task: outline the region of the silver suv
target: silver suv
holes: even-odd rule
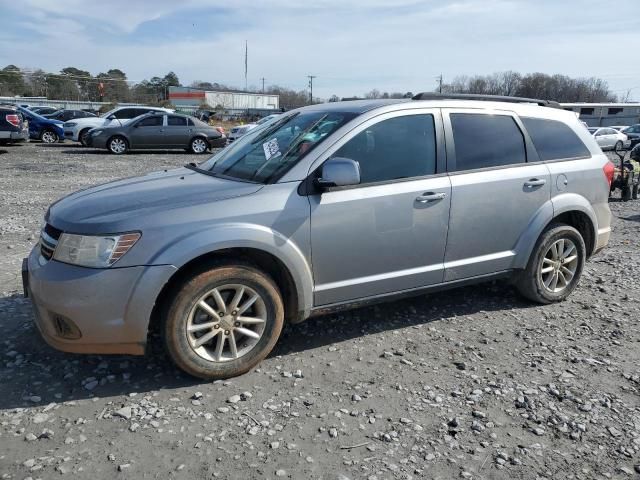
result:
[[[407,100],[357,101],[316,105],[289,112],[256,128],[202,164],[121,180],[73,193],[50,206],[40,242],[23,264],[24,289],[33,302],[37,325],[46,341],[56,348],[71,352],[144,354],[149,330],[160,330],[168,353],[180,368],[195,376],[208,379],[236,376],[256,366],[274,347],[285,322],[295,323],[315,315],[356,305],[509,276],[524,296],[542,304],[564,300],[576,287],[587,259],[606,245],[610,234],[609,186],[615,169],[574,114],[543,101],[525,99],[436,97],[425,93]]]

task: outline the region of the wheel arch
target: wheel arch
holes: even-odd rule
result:
[[[514,262],[514,269],[525,269],[534,247],[543,232],[553,223],[563,223],[578,229],[585,242],[587,257],[591,256],[596,248],[597,232],[597,217],[588,200],[578,194],[566,194],[554,198],[547,202],[536,212],[527,229],[520,238],[515,248],[517,253]]]
[[[265,227],[253,226],[232,225],[213,231],[205,231],[185,236],[159,253],[150,263],[157,264],[171,264],[177,268],[158,293],[148,329],[150,334],[157,325],[160,315],[174,289],[203,266],[238,261],[252,265],[271,276],[281,290],[285,307],[285,321],[297,323],[308,317],[312,308],[313,286],[310,268],[303,254],[289,239]],[[216,243],[211,243],[212,238],[216,239]]]

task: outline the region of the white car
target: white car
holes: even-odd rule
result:
[[[109,126],[117,126],[122,125],[128,121],[139,116],[152,111],[158,111],[170,113],[174,113],[174,110],[157,107],[135,106],[137,107],[119,107],[105,113],[98,117],[90,117],[72,120],[64,123],[64,138],[79,142],[86,147],[86,135],[93,128]]]
[[[589,132],[591,133],[602,150],[610,149],[619,150],[629,147],[631,143],[626,135],[611,127],[589,127]]]
[[[278,113],[274,114],[271,114],[262,118],[256,122],[244,125],[239,125],[232,128],[228,137],[228,142],[231,143],[239,138],[245,134],[249,131],[275,118],[279,117],[282,113]]]

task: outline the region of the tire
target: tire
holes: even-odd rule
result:
[[[163,330],[165,347],[169,355],[178,368],[195,377],[207,380],[222,379],[241,375],[258,365],[271,351],[279,338],[284,320],[284,309],[280,292],[272,279],[257,269],[245,264],[213,265],[207,270],[195,274],[176,289],[165,311]],[[244,289],[234,310],[233,301],[242,287]],[[253,319],[253,323],[243,323],[242,318]],[[215,291],[223,303],[223,307],[216,298]],[[251,336],[245,335],[246,330],[253,332]],[[254,296],[259,297],[253,302],[249,302]],[[209,326],[197,328],[205,323]],[[204,302],[209,308],[202,308]],[[248,305],[245,311],[240,311]]]
[[[201,137],[196,137],[191,140],[190,144],[190,151],[195,154],[202,154],[206,153],[209,147],[208,141]]]
[[[626,202],[632,199],[632,193],[633,183],[631,173],[627,172],[625,182],[623,186],[622,184],[621,191],[621,197],[622,201]]]
[[[633,185],[632,190],[632,199],[637,200],[638,198],[638,192],[640,185],[636,183],[636,184]]]
[[[623,148],[623,142],[619,140],[618,140],[615,145],[614,147],[614,151],[621,151]]]
[[[92,128],[85,128],[79,133],[78,138],[78,139],[82,146],[87,147],[88,147],[88,145],[86,141],[86,137],[91,129]]]
[[[123,154],[127,152],[129,147],[126,138],[121,136],[117,135],[110,138],[107,143],[107,147],[109,151],[113,154],[119,155]]]
[[[573,227],[563,224],[552,224],[542,233],[533,250],[526,268],[519,276],[516,282],[516,287],[523,296],[532,301],[543,304],[558,302],[565,300],[577,286],[583,270],[586,259],[586,249],[584,241],[580,233]],[[558,264],[553,259],[553,249],[555,245],[564,246],[564,254],[558,257]],[[573,271],[571,278],[563,286],[560,277],[556,272],[556,264],[560,269],[561,274],[564,279],[569,275],[565,270]],[[551,268],[555,269],[546,273],[542,272],[543,264],[545,269]],[[575,257],[569,264],[566,260],[560,260],[562,256],[568,259]],[[554,274],[557,278],[556,286],[552,289]],[[571,245],[575,248],[569,251]]]
[[[57,133],[52,130],[47,129],[42,131],[40,135],[40,139],[43,143],[52,144],[57,143],[59,140]]]

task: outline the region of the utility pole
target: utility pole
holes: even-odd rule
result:
[[[442,93],[443,77],[443,76],[441,73],[440,76],[435,78],[437,79],[439,84],[439,88],[438,89],[439,93]]]
[[[265,89],[265,78],[263,77],[261,78],[262,84],[262,93],[264,93]]]
[[[313,102],[313,79],[318,77],[313,75],[308,75],[309,80],[310,96],[310,102],[308,103],[312,104]]]

